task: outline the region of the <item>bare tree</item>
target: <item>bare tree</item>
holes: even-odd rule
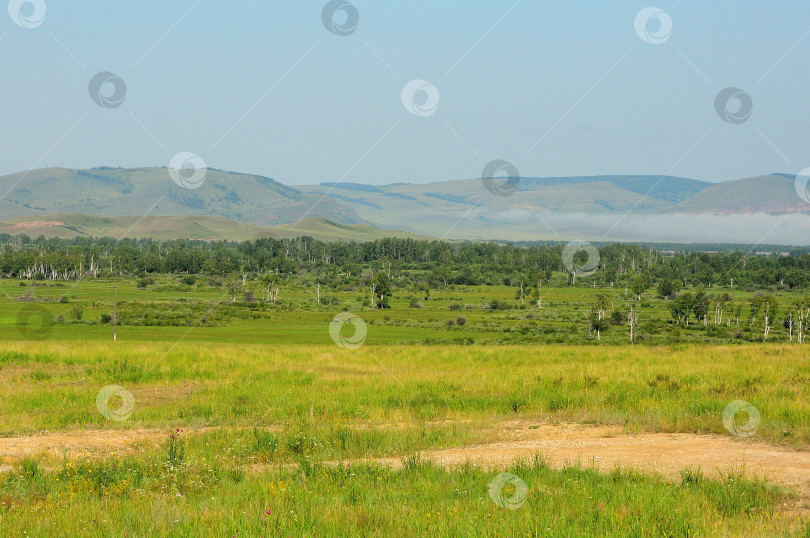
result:
[[[634,304],[629,311],[628,318],[630,330],[630,337],[631,345],[634,345],[637,320],[637,314],[636,309]]]

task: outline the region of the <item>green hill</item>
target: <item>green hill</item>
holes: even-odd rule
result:
[[[359,242],[386,237],[417,237],[410,234],[394,230],[382,230],[363,224],[343,224],[320,218],[307,219],[274,227],[262,227],[217,216],[126,216],[110,217],[64,213],[41,217],[19,217],[0,223],[0,234],[54,237],[62,238],[85,237],[141,238],[164,239],[224,240],[241,241],[265,237],[281,238],[303,236],[310,236],[323,241],[355,241]]]
[[[391,237],[428,239],[429,237],[396,230],[385,230],[362,224],[342,224],[333,222],[327,219],[319,218],[311,218],[294,223],[284,224],[269,229],[274,237],[295,237],[305,235],[324,241],[338,241],[349,240],[361,242]]]
[[[765,213],[780,214],[798,212],[807,212],[810,208],[794,191],[794,177],[774,174],[769,175],[742,179],[714,184],[673,207],[673,210],[692,213],[702,213],[706,212],[724,214],[755,213]]]
[[[111,216],[139,215],[144,214],[163,216],[190,215],[221,216],[257,225],[270,226],[296,221],[304,217],[324,217],[336,222],[357,223],[364,221],[351,210],[338,204],[334,198],[304,193],[265,177],[208,169],[204,183],[197,189],[183,189],[173,182],[167,168],[114,168],[101,167],[88,170],[57,168],[42,169],[0,177],[0,193],[6,193],[0,208],[0,218],[31,215],[45,215],[57,213],[78,213]]]
[[[132,228],[141,237],[178,237],[247,239],[261,233],[282,237],[305,234],[327,239],[357,241],[404,234],[441,238],[479,240],[499,239],[525,241],[611,238],[616,240],[741,242],[748,223],[753,234],[776,225],[751,214],[793,214],[783,227],[795,230],[804,229],[810,208],[793,190],[794,176],[775,174],[714,184],[687,178],[646,175],[522,178],[514,195],[501,197],[487,190],[480,178],[417,184],[399,183],[380,186],[351,183],[327,183],[292,188],[262,176],[208,169],[204,182],[198,189],[185,189],[174,184],[167,168],[95,168],[86,170],[51,168],[0,177],[0,221],[7,221],[8,230],[25,230],[30,236],[83,234],[120,236]],[[735,221],[713,219],[711,215],[737,216]],[[781,235],[783,242],[794,242],[802,238]],[[722,235],[722,228],[738,235]],[[139,222],[136,215],[149,215]]]

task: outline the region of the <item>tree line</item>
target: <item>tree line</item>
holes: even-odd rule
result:
[[[358,277],[369,272],[407,280],[418,286],[437,287],[452,285],[508,285],[517,288],[516,298],[538,297],[538,287],[549,284],[602,287],[622,287],[638,296],[655,285],[660,296],[675,298],[683,288],[774,289],[805,289],[810,283],[810,253],[797,251],[786,256],[767,256],[738,252],[664,254],[648,247],[629,244],[605,245],[598,249],[599,262],[594,273],[586,278],[575,276],[575,270],[564,262],[562,244],[523,246],[485,242],[452,242],[398,238],[389,238],[360,243],[324,242],[306,236],[288,239],[264,238],[244,242],[94,238],[53,239],[0,235],[0,275],[10,278],[65,280],[93,277],[142,277],[149,274],[230,275],[313,275],[327,283]],[[682,317],[695,310],[693,305],[683,305]],[[571,278],[559,280],[560,273]],[[575,266],[586,260],[575,259]]]

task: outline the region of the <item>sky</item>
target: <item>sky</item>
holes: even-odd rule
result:
[[[442,1],[374,2],[355,0],[324,22],[325,1],[261,2],[194,0],[119,2],[87,0],[10,0],[8,15],[0,11],[0,88],[2,103],[0,175],[41,167],[166,166],[181,151],[198,155],[209,167],[264,175],[290,185],[340,181],[380,184],[480,177],[485,165],[496,158],[511,162],[523,176],[566,176],[612,174],[664,174],[719,181],[776,172],[796,173],[810,166],[808,74],[810,2],[802,1],[620,1]],[[727,87],[738,88],[753,106],[735,121],[737,99],[717,110],[716,97]],[[127,85],[122,102],[109,103],[113,74]],[[88,85],[102,71],[108,81],[93,98]],[[347,18],[346,11],[360,16],[355,28]]]

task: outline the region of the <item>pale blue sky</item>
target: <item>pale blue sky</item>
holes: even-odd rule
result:
[[[180,151],[196,152],[211,167],[261,174],[291,185],[339,180],[371,183],[418,182],[479,176],[484,165],[495,158],[509,160],[526,176],[613,174],[670,174],[715,181],[777,171],[795,173],[810,166],[810,95],[806,90],[808,74],[810,2],[698,1],[490,1],[353,2],[361,15],[358,30],[346,37],[332,35],[321,24],[322,1],[268,2],[219,2],[204,0],[117,2],[89,0],[47,1],[47,14],[41,26],[26,30],[0,10],[0,88],[2,103],[0,174],[46,166],[164,166]],[[755,103],[751,118],[740,126],[723,122],[714,111],[715,95],[728,85],[745,89]],[[410,114],[401,103],[401,89],[414,78],[432,82],[442,96],[436,113],[424,118]],[[114,109],[99,108],[88,96],[88,82],[99,71],[112,71],[128,84],[124,105]],[[674,26],[668,41],[658,45],[646,43],[634,31],[635,14],[652,4],[670,15]]]

